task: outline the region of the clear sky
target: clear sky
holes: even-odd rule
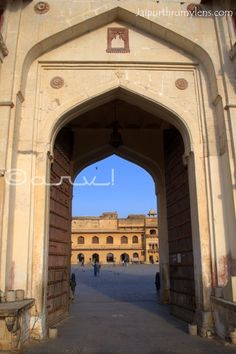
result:
[[[120,217],[125,217],[129,214],[147,214],[150,209],[157,209],[157,202],[155,192],[154,181],[147,171],[140,167],[113,154],[112,156],[93,164],[82,170],[75,180],[73,192],[72,212],[73,216],[98,216],[107,211],[116,211]]]

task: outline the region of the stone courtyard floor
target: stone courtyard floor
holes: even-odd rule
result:
[[[187,334],[187,324],[180,320],[170,315],[168,307],[160,304],[155,288],[154,280],[157,269],[157,265],[131,265],[127,267],[117,266],[103,266],[99,277],[95,278],[91,267],[74,266],[73,270],[76,274],[77,283],[76,296],[71,308],[70,316],[58,326],[58,338],[54,340],[47,340],[42,343],[32,343],[24,349],[22,353],[35,353],[39,354],[44,353],[57,354],[61,353],[74,354],[171,354],[217,354],[236,353],[235,347],[223,344],[215,339],[205,339],[198,336],[194,337]]]

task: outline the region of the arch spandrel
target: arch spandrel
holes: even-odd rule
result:
[[[69,41],[50,51],[44,54],[38,58],[38,61],[43,63],[52,62],[57,63],[81,62],[84,66],[86,62],[101,61],[111,62],[116,61],[121,63],[124,62],[140,62],[145,63],[145,61],[156,63],[157,62],[165,64],[171,63],[192,64],[197,64],[198,62],[194,56],[177,47],[176,45],[171,43],[156,36],[154,36],[129,24],[129,23],[117,20],[110,23]],[[130,52],[124,53],[107,53],[107,28],[125,28],[128,32],[129,42],[128,40]],[[73,56],[72,58],[71,51],[73,48]]]
[[[196,61],[202,64],[206,71],[209,81],[211,81],[211,87],[212,99],[215,99],[218,93],[215,69],[211,58],[205,49],[192,40],[166,27],[164,19],[162,24],[158,23],[151,19],[141,16],[137,16],[137,8],[135,7],[125,5],[117,7],[117,3],[115,1],[114,4],[106,4],[96,10],[86,10],[83,16],[81,14],[73,19],[71,27],[58,29],[58,33],[52,33],[47,37],[42,38],[41,40],[30,48],[24,58],[22,66],[21,85],[21,91],[25,93],[25,86],[28,72],[33,61],[40,57],[40,56],[65,43],[76,38],[105,25],[117,20],[126,22],[140,30],[146,33],[167,41],[167,42],[176,46],[189,55],[193,56],[197,59]]]
[[[106,90],[101,92],[99,86],[93,88],[88,96],[80,101],[78,97],[76,97],[48,114],[47,118],[44,123],[39,128],[39,140],[51,145],[51,153],[52,151],[54,142],[57,134],[62,127],[78,116],[93,108],[97,107],[102,104],[110,101],[116,98],[120,98],[130,103],[135,103],[139,107],[174,125],[181,132],[185,145],[185,154],[188,155],[194,148],[194,142],[200,142],[200,136],[197,121],[187,111],[175,104],[165,97],[157,95],[159,94],[141,86],[137,86],[133,83],[128,84],[124,82],[121,86],[114,87],[113,81],[110,87],[107,85]]]
[[[37,89],[39,99],[39,109],[37,113],[28,105],[29,112],[28,116],[36,115],[40,122],[38,126],[38,133],[39,141],[49,143],[53,140],[44,134],[53,130],[56,125],[58,128],[63,115],[64,125],[77,114],[81,114],[86,107],[86,102],[90,101],[90,109],[93,101],[96,106],[99,94],[101,99],[119,88],[130,94],[128,99],[133,100],[137,92],[138,98],[150,98],[146,101],[147,111],[150,107],[151,100],[159,105],[159,112],[155,111],[180,130],[185,143],[186,156],[201,140],[215,142],[215,129],[207,129],[210,134],[206,139],[199,138],[206,133],[201,130],[205,119],[202,113],[204,109],[197,109],[198,105],[204,105],[198,100],[201,95],[198,74],[201,69],[198,65],[200,61],[195,54],[194,47],[198,47],[198,55],[202,49],[198,45],[170,30],[145,18],[134,18],[134,14],[118,7],[109,18],[108,23],[104,16],[100,18],[99,26],[94,24],[90,26],[91,33],[88,33],[89,26],[84,26],[84,31],[76,33],[76,25],[69,36],[61,38],[64,32],[58,33],[51,37],[44,39],[45,47],[41,42],[36,55],[38,63],[38,73],[40,85]],[[106,56],[106,37],[105,32],[107,27],[116,24],[129,27],[132,34],[137,37],[137,44],[142,38],[147,41],[147,45],[152,46],[155,54],[144,58],[143,53],[140,49],[131,56],[125,56],[128,66],[117,69],[117,61],[124,58],[124,54],[116,56],[116,54],[109,55],[110,65],[105,67],[104,60]],[[87,40],[98,35],[99,51],[93,51],[83,46],[84,57],[73,56],[74,49],[78,51]],[[64,81],[64,86],[59,90],[51,89],[50,84],[51,80],[59,75]],[[185,91],[175,87],[176,81],[183,77],[187,79],[188,87]],[[30,101],[35,99],[31,83],[26,88],[26,102]],[[132,67],[138,63],[142,66],[144,60],[145,71],[152,70],[151,74],[145,75],[140,66],[135,73]],[[98,62],[94,64],[91,71],[91,58],[100,59],[102,64],[99,75]],[[208,66],[206,70],[208,76],[213,80],[212,71],[209,64],[210,57],[205,62]],[[163,51],[165,46],[167,61],[163,62],[163,58],[159,58],[157,53]],[[213,113],[208,110],[208,122],[214,120]],[[104,44],[100,45],[102,36],[104,37]],[[57,37],[53,47],[51,41]],[[152,61],[157,56],[157,62]],[[34,56],[30,56],[31,63]],[[93,87],[95,82],[98,87]],[[103,46],[102,57],[100,55]],[[204,57],[203,52],[200,57]],[[193,135],[197,136],[193,140]]]

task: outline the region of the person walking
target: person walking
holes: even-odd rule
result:
[[[93,264],[94,270],[94,276],[97,277],[99,270],[99,266],[96,260]]]
[[[75,289],[77,284],[76,281],[75,277],[75,273],[73,273],[71,274],[70,285],[70,296],[71,300],[74,300]]]

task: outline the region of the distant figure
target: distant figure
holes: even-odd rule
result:
[[[76,282],[75,275],[76,274],[72,273],[70,281],[70,297],[73,301],[74,299],[75,289],[77,284]]]
[[[84,258],[82,258],[81,263],[82,268],[84,265]]]
[[[94,269],[94,275],[96,278],[98,274],[99,276],[100,267],[99,269],[100,266],[98,262],[96,260],[93,265]]]
[[[101,265],[98,261],[97,265],[98,263],[97,275],[101,275],[100,274]]]
[[[155,278],[155,283],[157,292],[158,291],[160,290],[160,274],[161,273],[157,272]]]

